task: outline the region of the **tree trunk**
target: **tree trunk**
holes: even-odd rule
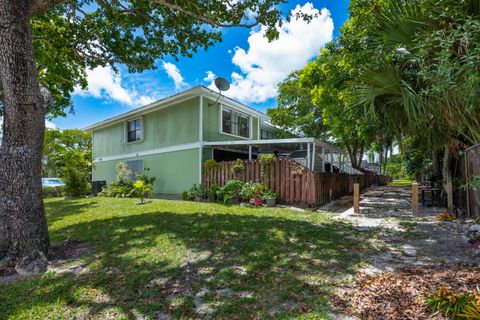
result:
[[[453,188],[452,181],[451,164],[451,160],[450,151],[448,145],[446,145],[445,148],[444,152],[443,165],[443,184],[445,192],[447,196],[447,205],[448,211],[449,213],[453,213],[454,209],[453,198]]]
[[[45,113],[51,102],[49,93],[45,90],[40,88],[37,77],[37,72],[33,53],[29,19],[30,2],[26,0],[0,0],[0,86],[3,92],[4,111],[3,116],[3,140],[0,149],[0,259],[7,258],[17,261],[23,257],[39,251],[46,254],[49,248],[49,238],[42,196],[41,183],[41,161],[45,124]]]

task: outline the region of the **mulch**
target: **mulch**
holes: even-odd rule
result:
[[[359,274],[355,283],[351,286],[335,292],[333,302],[336,308],[345,313],[358,316],[363,319],[395,320],[400,319],[424,319],[435,320],[446,319],[442,314],[432,314],[425,305],[425,299],[441,287],[446,287],[461,292],[471,291],[480,286],[480,265],[456,265],[454,266],[441,266],[417,267],[390,272],[375,276]]]

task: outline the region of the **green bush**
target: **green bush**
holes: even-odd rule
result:
[[[139,188],[135,186],[135,182],[130,179],[132,173],[125,164],[119,163],[117,166],[117,175],[115,181],[111,184],[103,189],[98,195],[107,197],[128,198],[137,197],[141,198]],[[141,181],[143,185],[142,186],[145,191],[144,196],[150,196],[153,191],[153,185],[156,179],[155,177],[148,177],[146,173],[151,169],[148,168],[144,168],[144,173],[137,173],[136,178],[136,182]],[[140,186],[139,184],[136,186]]]
[[[209,191],[206,186],[199,184],[195,184],[188,190],[184,191],[181,195],[183,200],[197,201],[200,200],[206,199],[208,196],[208,191]]]
[[[43,198],[59,197],[63,197],[65,194],[65,187],[61,186],[51,187],[53,186],[43,186],[42,189]]]
[[[91,187],[89,180],[90,180],[90,168],[91,164],[88,159],[84,153],[78,150],[72,150],[67,152],[64,156],[62,171],[63,175],[63,179],[65,183],[65,195],[73,197],[80,197],[88,195],[90,193]]]

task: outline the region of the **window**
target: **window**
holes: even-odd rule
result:
[[[139,119],[132,120],[127,122],[127,142],[132,142],[141,141],[142,139],[142,129],[141,127],[142,123],[141,118],[137,118]]]
[[[261,130],[261,139],[274,139],[274,135],[273,132],[262,129]]]
[[[223,107],[222,106],[222,111],[221,115],[222,117],[221,121],[222,127],[222,132],[239,136],[249,138],[250,134],[250,117],[242,114],[233,110]]]
[[[127,167],[131,172],[131,176],[129,177],[133,180],[136,180],[136,177],[137,173],[143,173],[144,171],[144,169],[143,160],[129,160],[131,161],[127,161]]]

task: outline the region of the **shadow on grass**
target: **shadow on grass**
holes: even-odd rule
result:
[[[0,288],[0,319],[22,314],[27,318],[43,317],[58,318],[123,318],[135,319],[141,317],[157,318],[168,315],[191,318],[211,317],[237,319],[262,318],[277,318],[305,313],[322,314],[329,291],[336,282],[353,272],[360,261],[359,252],[366,249],[359,240],[349,237],[354,231],[350,225],[337,221],[327,220],[319,224],[292,218],[249,214],[211,214],[199,212],[185,214],[157,211],[78,223],[54,230],[56,239],[64,235],[93,243],[96,249],[84,259],[88,271],[77,274],[54,274]],[[74,214],[83,210],[83,205],[50,203],[53,209],[49,218],[60,219],[64,210]]]

